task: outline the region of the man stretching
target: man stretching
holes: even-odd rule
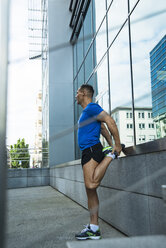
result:
[[[78,123],[78,142],[79,146],[82,151],[82,157],[81,161],[83,169],[84,180],[88,201],[88,207],[90,214],[90,224],[85,227],[81,232],[75,235],[76,238],[81,240],[88,239],[100,239],[101,237],[98,222],[98,213],[99,201],[98,196],[96,190],[105,174],[106,170],[110,163],[122,150],[120,142],[119,133],[115,122],[110,115],[105,112],[98,104],[92,102],[94,91],[92,85],[83,84],[78,90],[76,95],[77,103],[82,106],[83,110]],[[99,140],[100,132],[107,141],[110,146],[105,148],[103,148]],[[112,141],[111,137],[110,132],[115,140],[115,145],[112,149]],[[107,125],[108,129],[105,127],[105,123]]]

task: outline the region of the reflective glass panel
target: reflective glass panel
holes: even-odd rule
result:
[[[155,0],[147,0],[145,1],[140,1],[131,16],[131,35],[132,43],[133,65],[134,86],[135,106],[139,108],[136,114],[136,128],[137,144],[147,142],[157,138],[161,138],[166,136],[166,124],[165,126],[166,118],[165,116],[166,112],[166,35],[165,23],[166,17],[166,2],[162,0],[157,1],[157,5]]]
[[[108,68],[107,57],[105,57],[105,58],[101,64],[98,68],[96,74],[97,86],[98,92],[97,101],[99,101],[104,95],[108,90]],[[107,112],[108,108],[108,101],[107,103],[102,101],[102,105],[101,105]]]
[[[84,21],[84,39],[85,55],[87,51],[91,42],[92,36],[93,36],[92,23],[92,1],[88,9],[88,11],[86,15],[86,17]]]
[[[79,37],[77,41],[77,58],[78,68],[77,66],[78,70],[83,60],[84,55],[83,42],[83,27],[80,32]]]
[[[132,10],[135,6],[137,3],[138,1],[138,4],[143,0],[137,1],[139,0],[130,0],[130,11],[132,11]]]
[[[98,33],[97,34],[95,41],[96,51],[96,63],[97,65],[106,51],[107,49],[107,44],[106,27],[106,19],[105,19],[100,28]],[[97,31],[98,28],[106,12],[106,10],[105,1],[96,0],[95,3],[95,21],[94,25],[95,25],[94,29]]]
[[[75,78],[77,71],[77,50],[76,52],[77,48],[76,50],[76,45],[74,45],[73,50],[73,71],[74,75],[73,75]]]
[[[106,14],[106,7],[105,0],[93,0],[93,4],[94,16],[94,21],[95,31],[97,31],[103,19],[105,14]]]
[[[110,70],[111,92],[111,109],[112,115],[118,127],[120,135],[121,142],[128,146],[133,145],[134,136],[133,129],[133,119],[131,113],[132,113],[131,90],[130,64],[128,34],[128,26],[126,25],[122,30],[117,38],[111,47],[109,51],[110,61]],[[128,114],[129,118],[127,116],[127,112]]]
[[[89,78],[93,70],[93,47],[91,47],[91,49],[89,51],[87,56],[85,60],[85,81],[86,83]],[[90,82],[92,82],[92,80],[91,78],[88,82],[88,84],[91,84],[94,85]]]
[[[127,17],[128,14],[127,1],[121,0],[114,1],[108,0],[107,3],[107,8],[109,8],[108,15],[108,21],[109,39],[109,43],[110,45],[113,41],[116,35],[119,31],[121,27],[125,21]],[[111,3],[111,7],[110,5]]]

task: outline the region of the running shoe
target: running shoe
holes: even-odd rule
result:
[[[112,153],[113,148],[110,146],[106,146],[108,147],[104,147],[102,150],[102,152],[103,152],[106,157],[108,155],[106,154]]]
[[[102,151],[104,154],[104,156],[110,156],[108,154],[112,153],[113,148],[110,146],[103,148]],[[125,145],[123,144],[121,144],[122,150],[124,153],[125,154],[126,153],[125,150]],[[116,151],[113,153],[115,156],[115,158],[118,158],[118,153]]]
[[[95,232],[92,231],[90,227],[90,225],[86,225],[84,229],[79,233],[75,235],[75,238],[79,240],[85,240],[90,239],[97,240],[101,238],[100,230],[99,229]]]
[[[110,146],[103,148],[102,151],[103,152],[105,157],[112,157],[113,159],[118,158],[118,153],[115,151],[112,155],[112,150],[114,149]]]

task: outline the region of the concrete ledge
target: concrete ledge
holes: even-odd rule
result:
[[[166,240],[166,236],[163,235],[159,236],[155,235],[157,236],[147,236],[141,237],[123,238],[103,239],[97,241],[93,240],[93,242],[91,241],[81,242],[77,241],[67,242],[67,247],[70,248],[98,248],[102,247],[107,248],[165,248]]]
[[[81,162],[80,158],[79,160],[70,161],[65,163],[60,164],[53,167],[51,168],[56,168],[54,167],[59,168],[66,167],[70,166],[79,165]]]
[[[42,169],[40,168],[35,168],[33,169],[28,169],[27,171],[28,173],[28,177],[41,177],[42,175]]]
[[[166,185],[162,185],[162,196],[165,203],[166,203]]]
[[[8,169],[8,179],[10,177],[14,178],[12,177],[27,177],[27,172],[28,174],[27,170],[29,169]]]

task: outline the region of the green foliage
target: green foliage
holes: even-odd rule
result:
[[[30,157],[28,147],[29,149],[29,145],[27,144],[25,144],[25,142],[24,137],[22,140],[18,139],[17,144],[11,145],[10,148],[11,167],[14,168],[29,168],[29,163]]]

